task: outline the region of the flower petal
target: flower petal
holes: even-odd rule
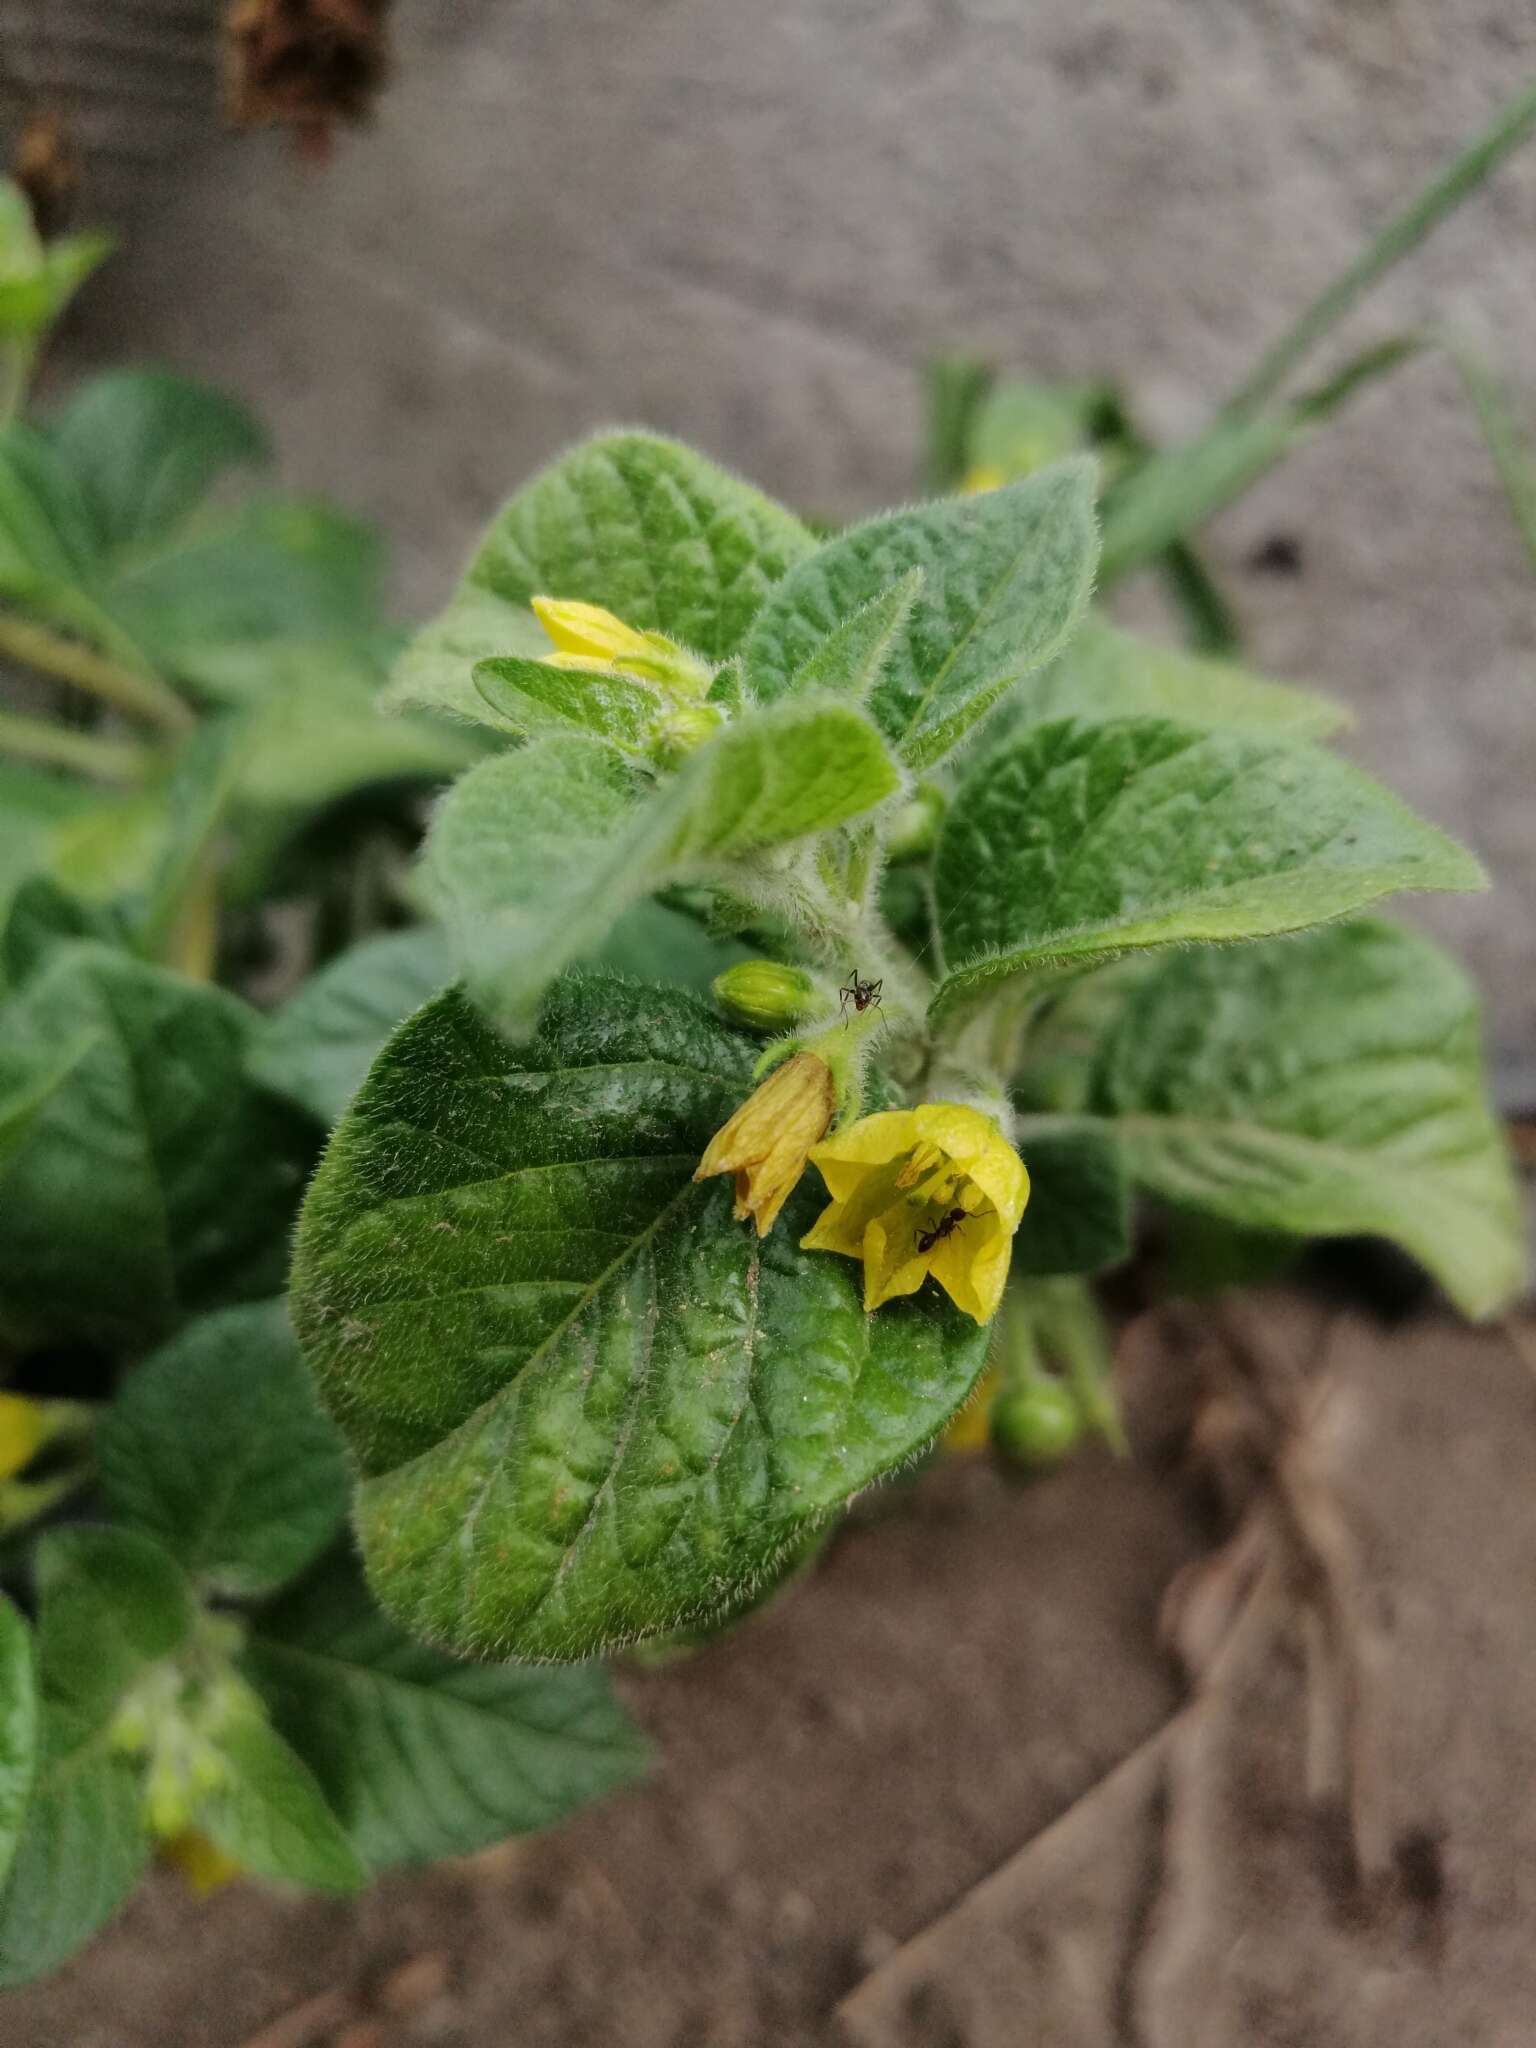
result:
[[[864,1306],[866,1313],[872,1312],[888,1300],[913,1294],[920,1288],[929,1270],[930,1256],[917,1253],[902,1224],[889,1233],[882,1219],[869,1223],[865,1233],[863,1251],[865,1277]]]

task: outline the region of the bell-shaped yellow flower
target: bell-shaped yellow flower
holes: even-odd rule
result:
[[[735,1216],[738,1221],[753,1217],[760,1238],[769,1234],[788,1196],[802,1176],[811,1147],[825,1135],[836,1106],[835,1083],[829,1066],[813,1053],[801,1051],[774,1068],[710,1142],[695,1173],[696,1182],[723,1172],[735,1175]]]
[[[710,670],[668,638],[656,632],[636,630],[607,609],[584,602],[534,595],[530,605],[549,636],[555,651],[541,659],[547,666],[603,674],[624,674],[659,684],[672,693],[686,697],[703,697],[712,682]]]
[[[810,1150],[833,1199],[801,1244],[804,1249],[833,1251],[863,1261],[866,1312],[893,1298],[914,1294],[930,1273],[960,1309],[985,1325],[999,1305],[1007,1278],[1012,1240],[1028,1199],[1029,1178],[1022,1161],[989,1116],[969,1106],[938,1103],[863,1117]]]

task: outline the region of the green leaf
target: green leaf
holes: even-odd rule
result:
[[[579,731],[608,741],[629,754],[645,759],[663,707],[658,690],[635,678],[553,668],[528,657],[506,656],[478,662],[472,676],[482,698],[506,729],[525,735]]]
[[[369,1873],[308,1766],[271,1726],[253,1701],[220,1728],[215,1741],[226,1776],[197,1806],[196,1826],[243,1870],[261,1878],[344,1894],[361,1889]]]
[[[99,1427],[96,1443],[103,1490],[114,1517],[157,1538],[195,1580],[223,1595],[240,1596],[273,1590],[303,1569],[331,1541],[346,1517],[349,1481],[341,1443],[329,1418],[321,1411],[282,1303],[265,1303],[227,1309],[199,1319],[134,1369]]]
[[[861,702],[866,700],[884,669],[885,662],[921,590],[925,572],[916,567],[889,588],[834,625],[806,657],[790,679],[788,693],[819,690]]]
[[[16,891],[30,877],[49,866],[52,835],[63,822],[97,801],[96,794],[72,780],[0,762],[0,916],[4,916]]]
[[[579,600],[606,607],[637,630],[658,630],[714,663],[734,652],[772,585],[815,547],[812,536],[790,512],[677,442],[628,431],[579,444],[517,493],[491,523],[447,609],[408,650],[392,689],[392,702],[444,709],[484,722],[469,671],[483,657],[547,652],[547,638],[528,636],[526,607],[535,594]]]
[[[446,942],[437,926],[422,925],[365,939],[345,951],[309,979],[261,1028],[249,1060],[249,1072],[259,1084],[288,1099],[328,1128],[341,1115],[394,1026],[453,978]]]
[[[126,944],[126,932],[115,910],[74,897],[46,875],[37,874],[22,882],[10,904],[0,936],[0,985],[14,989],[31,976],[57,947],[83,939],[97,939],[109,945]]]
[[[572,1660],[718,1612],[847,1498],[924,1446],[966,1394],[981,1364],[987,1336],[932,1289],[866,1318],[852,1262],[796,1249],[818,1200],[807,1181],[765,1243],[730,1220],[730,1189],[691,1181],[703,1144],[747,1091],[751,1048],[687,995],[592,974],[558,984],[528,1047],[509,1046],[456,991],[432,1002],[393,1038],[334,1138],[302,1214],[294,1271],[295,1326],[364,1472],[355,1517],[375,1592],[413,1634],[477,1654]]]
[[[40,1606],[38,1637],[41,1692],[50,1718],[75,1742],[103,1731],[126,1691],[148,1668],[183,1647],[198,1617],[191,1589],[178,1565],[161,1545],[140,1530],[84,1525],[49,1530],[38,1543],[36,1569]]]
[[[11,1602],[0,1594],[0,1894],[16,1854],[37,1762],[39,1716],[30,1631],[25,1620]]]
[[[162,542],[177,532],[220,476],[231,468],[263,464],[271,457],[267,435],[248,409],[228,394],[160,369],[118,368],[95,377],[80,388],[50,422],[49,438],[57,456],[76,478],[95,520],[99,545],[104,553]]]
[[[36,1573],[40,1599],[37,1650],[41,1748],[13,1865],[0,1896],[0,1985],[13,1985],[45,1972],[87,1940],[128,1897],[148,1857],[149,1843],[140,1812],[139,1769],[106,1743],[107,1724],[124,1692],[148,1667],[183,1646],[196,1620],[190,1590],[174,1563],[152,1540],[135,1532],[100,1526],[50,1530],[39,1542]]]
[[[381,611],[383,552],[376,530],[323,502],[274,496],[251,499],[230,510],[211,510],[182,533],[174,547],[116,573],[101,600],[116,621],[169,672],[218,695],[228,694],[227,669],[242,677],[253,646],[273,640],[346,641],[377,630]]]
[[[37,232],[28,198],[16,182],[0,178],[0,343],[36,344],[61,313],[81,283],[111,251],[112,241],[106,236],[89,232],[44,243]]]
[[[639,980],[659,980],[703,994],[726,968],[757,956],[751,947],[736,939],[716,936],[695,917],[656,900],[642,899],[622,913],[594,958],[596,963]]]
[[[445,921],[455,955],[477,995],[513,1023],[530,1015],[544,986],[569,962],[595,949],[626,902],[655,885],[633,865],[634,781],[619,754],[599,741],[562,737],[488,759],[460,779],[438,810],[427,845],[425,872],[429,895]]]
[[[1258,1230],[1304,1236],[1369,1233],[1392,1239],[1425,1264],[1466,1313],[1489,1314],[1516,1293],[1524,1274],[1523,1223],[1506,1147],[1485,1099],[1476,996],[1458,969],[1424,939],[1375,921],[1358,921],[1261,947],[1170,955],[1132,986],[1119,1019],[1101,1040],[1091,1069],[1088,1108],[1115,1122],[1135,1177],[1170,1201]]]
[[[374,1869],[470,1853],[504,1837],[544,1828],[635,1777],[647,1763],[647,1747],[613,1696],[606,1674],[591,1665],[562,1670],[459,1662],[413,1642],[374,1604],[352,1560],[338,1555],[262,1616],[248,1650],[248,1667],[281,1733],[310,1767],[360,1855]]]
[[[639,802],[640,785],[613,748],[589,739],[552,739],[488,759],[460,780],[437,813],[425,858],[428,881],[472,990],[512,1029],[525,1028],[545,987],[565,965],[594,953],[626,905],[673,882],[711,874],[716,863],[746,857],[835,826],[883,801],[900,787],[900,774],[871,723],[852,707],[806,699],[740,718],[691,756],[680,774]]]
[[[329,642],[279,642],[263,653],[263,691],[250,710],[242,739],[239,764],[239,792],[244,803],[306,815],[361,789],[388,783],[445,781],[471,765],[479,752],[464,736],[438,721],[381,715],[377,668],[366,650]]]
[[[1018,1277],[1089,1273],[1120,1263],[1131,1250],[1130,1189],[1123,1157],[1114,1133],[1090,1118],[1038,1116],[1021,1118],[1015,1141],[1030,1173],[1030,1199],[1014,1241],[1011,1269]]]
[[[0,432],[0,593],[70,624],[80,618],[79,590],[94,577],[97,566],[96,532],[91,510],[78,485],[40,435],[25,425],[15,424]]]
[[[766,602],[744,648],[749,683],[762,698],[781,697],[830,631],[916,568],[925,578],[871,696],[872,715],[911,767],[924,767],[951,750],[1012,684],[1060,650],[1086,606],[1096,557],[1093,463],[1074,458],[1003,489],[885,515],[832,539],[790,574]]]
[[[151,1844],[140,1813],[139,1769],[126,1757],[114,1754],[98,1740],[73,1742],[45,1709],[41,1729],[43,1748],[9,1877],[0,1889],[0,1987],[9,1988],[46,1973],[88,1941],[130,1896],[148,1860]]]
[[[1192,725],[1223,727],[1320,739],[1352,723],[1348,708],[1318,693],[1261,679],[1235,663],[1195,655],[1155,643],[1116,628],[1097,615],[1089,615],[1057,661],[1018,687],[998,714],[1011,733],[1023,726],[1072,715],[1100,721],[1129,716],[1164,716]]]
[[[273,1290],[285,1223],[303,1172],[282,1112],[245,1083],[242,1069],[256,1028],[255,1014],[233,997],[85,941],[59,948],[0,1012],[0,1035],[18,1050],[74,1048],[86,1036],[92,1043],[37,1114],[25,1139],[0,1172],[0,1325],[21,1340],[81,1334],[109,1341],[158,1335],[187,1312]]]
[[[0,1046],[0,1167],[30,1138],[36,1120],[53,1096],[69,1082],[75,1071],[96,1042],[95,1033],[88,1031],[60,1048]]]
[[[1397,889],[1475,889],[1485,885],[1478,862],[1353,766],[1303,743],[1146,717],[1096,723],[1065,720],[1030,728],[984,758],[961,787],[945,820],[936,855],[935,890],[946,957],[956,965],[933,999],[936,1016],[996,991],[1022,973],[1089,966],[1125,950],[1173,943],[1261,937],[1331,919]]]
[[[398,658],[381,702],[384,711],[423,710],[505,732],[505,722],[474,680],[477,667],[488,658],[513,656],[535,659],[549,652],[551,644],[541,624],[525,604],[513,604],[466,578],[443,614],[418,631]]]

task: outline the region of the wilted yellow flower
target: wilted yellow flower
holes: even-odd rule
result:
[[[195,1829],[184,1829],[161,1844],[161,1855],[178,1870],[195,1895],[202,1897],[223,1886],[241,1874],[240,1865],[207,1837]]]
[[[541,658],[546,666],[603,674],[623,674],[658,683],[675,693],[701,698],[710,686],[712,672],[663,634],[634,629],[610,611],[588,603],[534,595],[530,604],[554,645],[555,651]]]
[[[826,1132],[836,1108],[836,1091],[830,1067],[815,1054],[801,1051],[775,1068],[710,1141],[693,1178],[697,1180],[728,1172],[735,1176],[735,1215],[738,1221],[754,1217],[760,1239],[767,1235],[804,1170],[809,1150]]]
[[[939,1103],[863,1117],[810,1151],[834,1199],[801,1242],[804,1249],[830,1251],[863,1260],[865,1311],[916,1291],[930,1272],[961,1310],[984,1325],[997,1310],[1007,1277],[1012,1239],[1028,1200],[1029,1180],[1024,1164],[990,1117],[969,1106]]]

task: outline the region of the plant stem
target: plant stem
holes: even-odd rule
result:
[[[1267,403],[1297,364],[1388,270],[1421,243],[1442,220],[1477,189],[1536,126],[1536,81],[1532,81],[1498,113],[1481,135],[1446,166],[1389,222],[1271,347],[1222,409],[1225,417],[1252,413]]]
[[[172,733],[190,731],[196,721],[185,703],[157,677],[147,672],[141,673],[31,621],[0,612],[0,652],[37,670],[63,679],[132,716],[145,719]]]
[[[1461,339],[1453,338],[1446,344],[1480,427],[1490,455],[1507,496],[1512,516],[1533,565],[1536,566],[1536,445],[1517,419],[1505,384],[1485,358]]]
[[[0,432],[9,426],[19,414],[26,392],[36,345],[24,339],[16,339],[6,344],[0,344]]]
[[[140,781],[147,771],[152,757],[148,749],[135,741],[110,739],[79,732],[53,722],[0,710],[0,753],[71,769],[95,780],[117,783]]]

